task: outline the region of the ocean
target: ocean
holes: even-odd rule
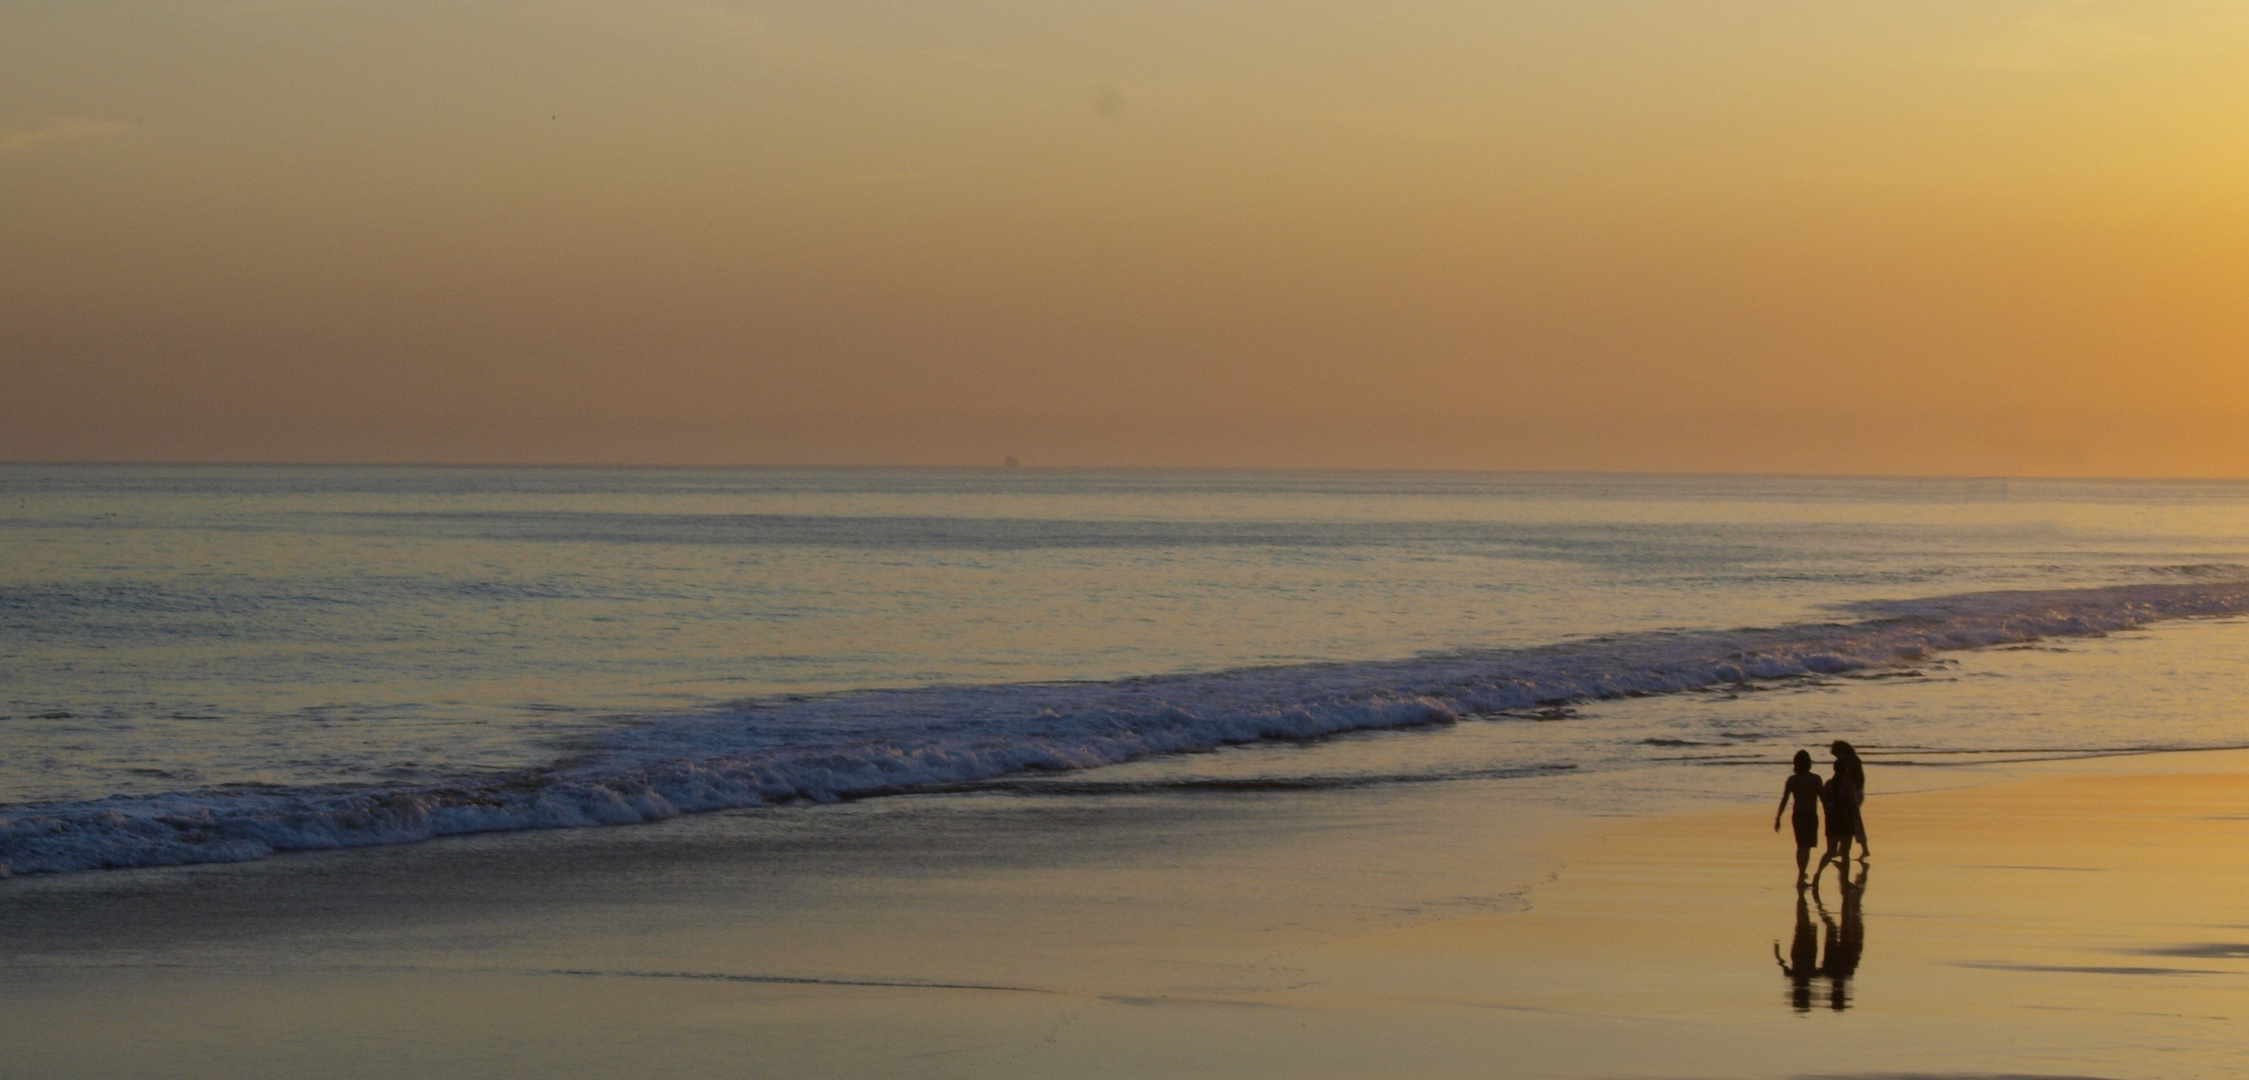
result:
[[[696,813],[948,792],[1035,799],[1120,791],[1257,791],[1574,777],[1552,791],[1594,810],[1777,789],[1790,752],[1849,737],[1883,776],[1979,763],[2249,746],[2249,719],[2231,706],[2249,655],[2249,483],[2199,482],[1204,471],[9,466],[0,466],[0,871],[19,875],[214,862],[477,833],[629,825]]]

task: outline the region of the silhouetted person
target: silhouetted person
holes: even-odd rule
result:
[[[1822,792],[1828,848],[1812,878],[1814,889],[1828,862],[1834,862],[1843,876],[1848,881],[1850,849],[1858,827],[1857,789],[1851,782],[1844,766],[1838,761],[1832,777],[1824,785]]]
[[[1792,820],[1797,848],[1798,883],[1800,888],[1805,885],[1810,852],[1819,841],[1819,822],[1818,809],[1822,799],[1823,785],[1821,780],[1812,770],[1812,758],[1808,751],[1798,750],[1793,761],[1793,773],[1788,779],[1776,810],[1774,830],[1779,831],[1781,817],[1793,798],[1795,806]]]
[[[1809,1012],[1812,1004],[1812,981],[1820,972],[1819,958],[1820,934],[1812,920],[1806,894],[1800,890],[1797,897],[1795,926],[1788,958],[1782,959],[1778,940],[1773,945],[1774,958],[1791,983],[1791,1002],[1797,1012]]]
[[[1856,790],[1857,824],[1855,836],[1860,848],[1860,857],[1862,861],[1870,855],[1862,809],[1866,794],[1866,776],[1863,762],[1852,744],[1843,740],[1836,740],[1831,743],[1830,749],[1836,760],[1838,770],[1848,775]]]

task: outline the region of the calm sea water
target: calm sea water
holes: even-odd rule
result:
[[[257,857],[279,850],[412,840],[440,833],[631,822],[692,810],[1003,781],[1264,739],[1554,716],[1583,701],[1945,672],[1961,652],[2066,640],[2182,617],[2229,618],[2249,608],[2249,487],[2222,483],[1224,472],[3,467],[0,485],[0,863],[19,872]],[[1976,725],[1930,720],[1925,706],[1859,738],[1898,749],[2049,752],[2249,742],[2227,710],[2040,726],[1992,714]],[[1754,732],[1687,731],[1669,714],[1572,738],[1526,724],[1515,755],[1504,732],[1462,770],[1600,768],[1690,746],[1762,761]],[[2016,701],[2050,692],[2018,678]]]

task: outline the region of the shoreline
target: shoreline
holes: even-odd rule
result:
[[[1875,793],[1868,806],[1874,850],[1847,979],[1813,975],[1809,995],[1779,967],[1799,943],[1789,843],[1769,831],[1769,806],[1732,801],[1641,816],[1519,815],[1542,798],[1535,782],[1461,782],[1400,791],[1038,800],[983,796],[905,797],[803,813],[708,815],[637,829],[551,834],[531,846],[477,841],[116,875],[8,893],[0,1038],[29,1076],[379,1076],[438,1071],[565,1077],[742,1068],[826,1075],[1770,1076],[1942,1072],[2194,1077],[2223,1071],[2229,1022],[2249,1000],[2249,903],[2234,905],[2249,839],[2249,751],[2208,751],[2008,766],[1956,787]],[[1808,916],[1822,964],[1849,928],[1831,874]]]
[[[0,877],[119,867],[246,861],[294,852],[410,844],[450,836],[650,823],[688,814],[880,796],[988,789],[1229,747],[1384,731],[1440,728],[1502,715],[1528,718],[1679,694],[1767,692],[1821,679],[1913,676],[1983,654],[2238,620],[2249,603],[2249,581],[1975,592],[1851,604],[1865,619],[1726,630],[1625,632],[1579,642],[1340,664],[1293,664],[1105,681],[919,687],[760,700],[755,711],[690,713],[613,731],[553,764],[460,777],[365,785],[235,785],[0,805]],[[1582,746],[1625,768],[1651,763],[1604,747]],[[1546,767],[1550,763],[1502,759],[1507,768]],[[977,718],[971,728],[931,720]]]

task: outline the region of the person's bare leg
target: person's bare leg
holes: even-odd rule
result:
[[[1831,838],[1821,861],[1820,871],[1815,871],[1814,878],[1815,883],[1827,864],[1832,861],[1837,867],[1839,874],[1848,880],[1848,869],[1849,853],[1852,839],[1848,834],[1840,837]]]
[[[1796,854],[1796,861],[1798,868],[1798,887],[1803,888],[1807,880],[1806,873],[1809,863],[1811,847],[1799,844]]]

